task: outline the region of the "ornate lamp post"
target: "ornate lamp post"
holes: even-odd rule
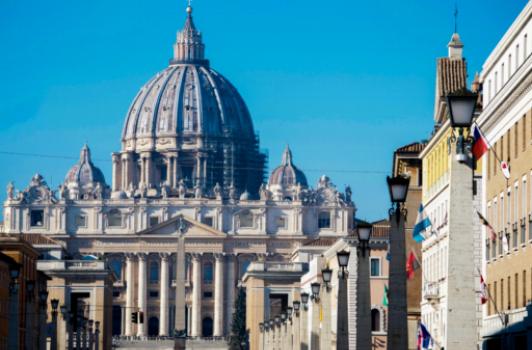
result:
[[[389,277],[389,283],[391,294],[389,299],[388,349],[406,350],[408,343],[406,282],[406,263],[404,223],[406,216],[406,212],[404,205],[407,196],[410,178],[408,176],[400,175],[395,177],[388,177],[387,180],[392,206],[390,210],[390,218],[391,228],[389,240],[391,259]]]
[[[8,349],[18,349],[19,345],[19,282],[18,280],[20,272],[20,265],[15,265],[10,268],[10,275],[11,279],[9,285],[9,311],[8,342]]]
[[[44,289],[39,291],[38,295],[39,303],[39,349],[44,349],[46,345],[47,329],[47,309],[48,291]]]
[[[447,103],[452,131],[450,139],[450,147],[454,147],[456,156],[450,161],[449,178],[449,202],[448,241],[447,245],[448,259],[447,287],[449,291],[447,297],[447,314],[448,318],[446,344],[441,344],[446,348],[472,348],[476,347],[478,333],[477,324],[476,309],[478,298],[475,291],[477,287],[475,266],[479,263],[475,261],[474,247],[476,238],[473,232],[473,177],[474,161],[471,153],[472,141],[471,136],[465,136],[464,129],[469,129],[472,124],[478,95],[465,90],[447,96]],[[458,137],[454,136],[457,131]]]
[[[357,317],[356,327],[357,331],[356,345],[357,349],[367,349],[371,348],[372,339],[371,338],[371,301],[370,284],[369,267],[370,245],[370,240],[373,229],[371,224],[363,221],[358,221],[356,228],[357,240],[356,244],[357,254],[357,287],[356,291]]]
[[[94,350],[99,350],[99,343],[100,325],[100,321],[95,321],[95,337]]]
[[[305,293],[301,293],[301,301],[303,304],[304,309],[307,310],[308,308],[309,294],[304,292]]]
[[[54,298],[50,301],[52,310],[51,312],[52,318],[52,328],[51,345],[51,349],[53,350],[57,350],[57,320],[58,310],[59,300]]]
[[[60,310],[62,316],[64,321],[65,321],[65,326],[67,334],[67,349],[70,350],[73,348],[73,339],[71,318],[71,314],[66,305],[61,305]]]

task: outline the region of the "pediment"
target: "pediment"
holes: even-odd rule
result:
[[[177,236],[182,234],[187,238],[225,238],[226,234],[211,227],[183,215],[178,215],[138,233],[140,235],[173,235]]]

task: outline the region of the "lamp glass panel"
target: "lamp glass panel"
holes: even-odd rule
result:
[[[312,293],[315,295],[319,295],[320,289],[320,283],[312,283],[311,286]]]
[[[392,184],[391,190],[392,192],[393,201],[396,202],[404,202],[406,198],[406,194],[407,186],[401,183]]]
[[[330,269],[326,269],[322,270],[322,276],[323,280],[325,283],[329,283],[331,281],[332,277],[332,270]]]
[[[300,310],[300,302],[298,301],[294,301],[293,304],[293,310],[297,312],[298,311]]]
[[[471,126],[474,111],[476,102],[476,97],[449,97],[449,106],[450,110],[451,122],[454,127],[467,127]]]
[[[307,304],[308,303],[309,295],[308,293],[302,293],[301,296],[301,300],[303,304]]]
[[[337,253],[338,261],[340,267],[347,267],[350,255],[349,252],[344,251],[342,252]]]
[[[359,227],[358,230],[359,239],[362,241],[368,241],[370,238],[372,229],[373,228],[364,226],[365,227]]]

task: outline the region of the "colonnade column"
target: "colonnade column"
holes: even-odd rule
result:
[[[226,301],[225,312],[225,323],[226,335],[230,332],[232,317],[234,310],[234,306],[236,283],[235,260],[235,255],[227,255],[227,273],[226,280],[227,282],[225,287],[227,292],[225,297]]]
[[[223,324],[224,310],[224,299],[223,295],[224,281],[224,254],[215,254],[215,271],[214,308],[214,326],[213,335],[219,337],[223,336],[224,328]]]
[[[191,327],[191,337],[197,337],[201,336],[201,297],[202,289],[201,282],[202,284],[201,275],[201,254],[192,254],[192,285],[193,289],[192,294],[192,304]]]
[[[148,319],[147,310],[147,273],[146,254],[140,253],[142,254],[138,254],[138,310],[143,313],[143,323],[140,323],[140,318],[139,320],[137,332],[137,336],[146,336],[147,323]]]
[[[168,304],[169,300],[169,267],[168,263],[169,255],[166,253],[160,253],[161,260],[160,289],[160,308],[159,331],[159,336],[168,336],[168,314],[169,308]]]
[[[125,336],[133,336],[132,326],[133,328],[132,319],[134,291],[134,278],[133,274],[134,266],[134,257],[130,254],[126,254],[126,269],[125,273],[126,289],[126,303],[125,326]]]
[[[152,159],[152,154],[148,152],[146,155],[145,162],[145,173],[146,186],[149,187],[153,183],[152,174],[153,174],[152,167],[153,162]]]
[[[118,191],[121,184],[121,180],[123,176],[123,172],[121,164],[121,161],[118,153],[112,153],[112,190],[113,192]]]

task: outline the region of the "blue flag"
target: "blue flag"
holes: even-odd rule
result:
[[[424,210],[424,208],[422,204],[421,203],[418,212],[416,223],[413,230],[413,238],[416,242],[420,243],[421,242],[426,238],[424,234],[423,233],[426,229],[432,225],[430,220],[426,214]]]
[[[426,328],[422,323],[419,323],[418,331],[417,348],[419,350],[421,350],[432,349],[433,345],[433,340],[430,334]]]

